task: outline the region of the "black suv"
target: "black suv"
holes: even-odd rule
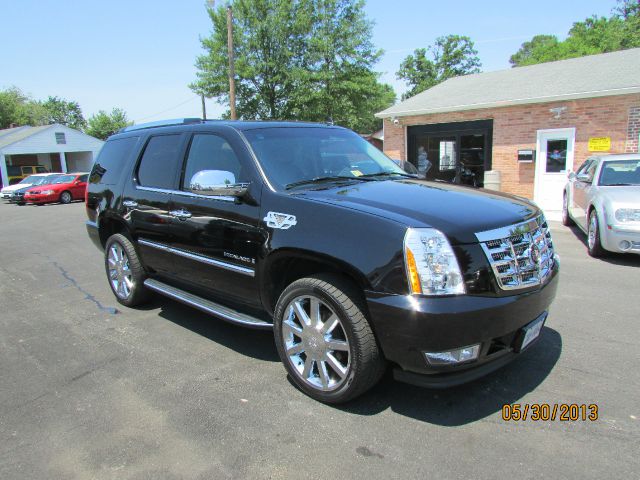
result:
[[[470,381],[502,366],[538,338],[557,288],[559,266],[543,213],[528,200],[494,192],[417,179],[353,132],[339,127],[307,123],[205,121],[190,119],[166,124],[129,127],[108,139],[93,168],[87,193],[88,233],[103,252],[108,281],[119,302],[130,307],[145,301],[152,290],[231,322],[251,328],[273,329],[279,355],[294,383],[307,394],[323,402],[339,403],[357,396],[375,384],[390,363],[397,379],[424,386],[443,387]]]

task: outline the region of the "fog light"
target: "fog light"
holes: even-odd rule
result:
[[[631,248],[631,243],[628,241],[624,240],[619,243],[619,245],[620,249],[625,251]]]
[[[480,344],[477,344],[465,347],[448,351],[438,352],[423,352],[428,362],[433,365],[445,365],[461,363],[477,359],[480,351]]]

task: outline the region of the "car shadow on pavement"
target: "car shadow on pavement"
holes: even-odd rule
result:
[[[640,267],[640,255],[610,252],[606,252],[603,256],[593,260],[597,260],[616,265]],[[578,227],[574,224],[569,227],[564,227],[570,229],[574,236],[583,244],[585,249],[584,253],[588,256],[587,248],[588,247],[586,234]]]
[[[458,426],[480,420],[501,410],[504,404],[517,403],[523,396],[537,388],[550,373],[560,357],[562,346],[561,335],[555,330],[545,326],[538,342],[511,363],[487,376],[467,384],[447,389],[428,389],[405,384],[394,380],[390,371],[373,389],[347,404],[333,407],[349,413],[366,416],[375,415],[389,409],[399,414],[429,423],[445,426]],[[280,362],[273,340],[273,335],[270,331],[254,330],[234,325],[164,297],[157,296],[149,303],[141,308],[150,310],[160,308],[160,317],[239,353],[262,361]]]
[[[467,384],[447,389],[426,389],[394,381],[391,374],[387,374],[377,386],[364,395],[345,405],[335,407],[344,411],[360,415],[374,415],[389,409],[399,414],[429,423],[444,426],[459,426],[480,420],[501,410],[504,404],[517,403],[524,396],[538,387],[550,373],[559,359],[562,348],[562,340],[560,334],[555,330],[545,326],[538,342],[511,363],[487,376]]]
[[[280,362],[273,339],[272,331],[257,330],[231,324],[223,320],[204,313],[175,301],[158,295],[145,307],[149,309],[160,308],[159,316],[193,332],[239,353],[259,360],[271,362]]]

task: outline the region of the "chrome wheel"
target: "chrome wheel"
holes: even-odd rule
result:
[[[122,246],[118,243],[113,243],[109,249],[107,260],[109,279],[114,292],[122,299],[126,299],[130,296],[134,283],[129,259]]]
[[[562,209],[562,216],[563,224],[567,225],[569,219],[568,214],[568,199],[566,195],[565,194]]]
[[[588,233],[588,243],[589,249],[593,250],[595,248],[596,244],[597,230],[598,226],[597,219],[595,212],[592,212],[591,216],[590,214]]]
[[[66,191],[61,194],[61,199],[60,197],[61,203],[67,204],[71,202],[72,198],[70,193]]]
[[[286,356],[294,371],[307,385],[322,391],[331,391],[340,387],[347,378],[351,365],[350,347],[343,324],[338,316],[332,308],[315,296],[307,295],[294,298],[284,309],[281,332]]]

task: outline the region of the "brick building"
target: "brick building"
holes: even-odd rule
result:
[[[586,158],[595,152],[618,153],[637,153],[640,130],[640,48],[453,78],[377,114],[384,122],[384,152],[392,158],[411,161],[419,170],[428,166],[427,178],[482,185],[533,199],[554,218],[561,209],[562,191],[568,171],[576,170]]]

